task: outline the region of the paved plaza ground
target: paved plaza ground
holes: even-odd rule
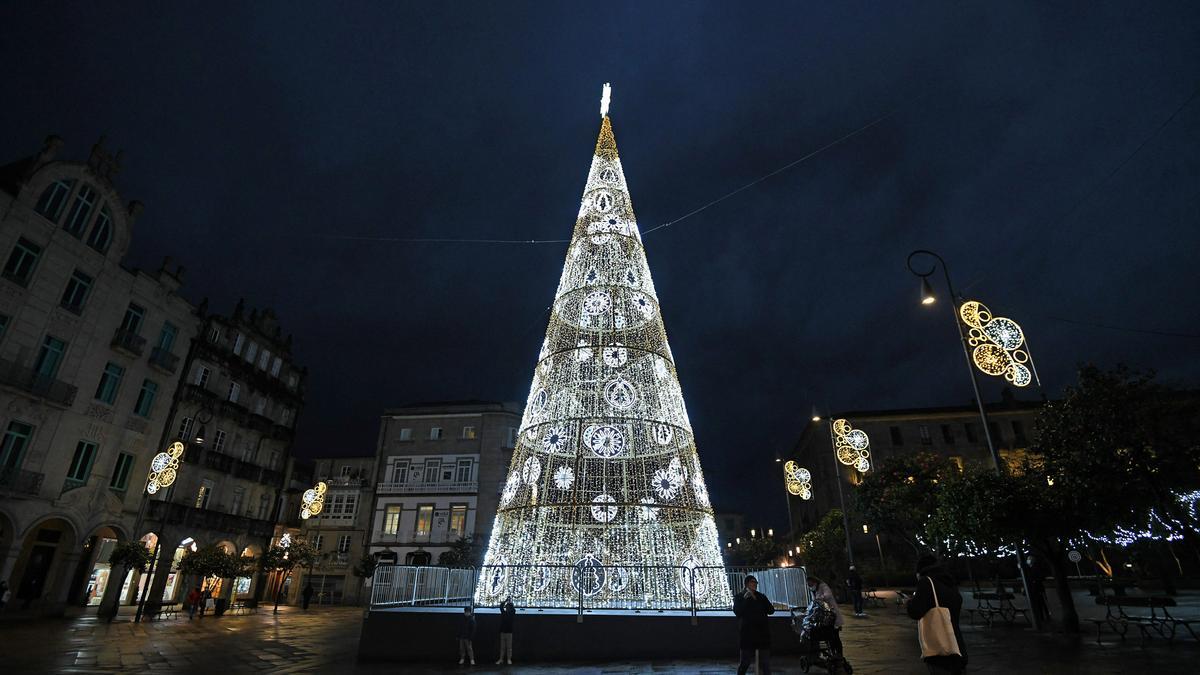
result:
[[[357,664],[355,658],[363,610],[352,608],[315,608],[306,613],[287,606],[274,616],[268,609],[254,615],[193,620],[181,619],[136,624],[123,619],[109,624],[87,615],[71,618],[0,622],[0,665],[6,673],[168,672],[217,674],[261,672],[298,673],[500,673],[523,674],[580,673],[585,675],[611,673],[731,673],[735,671],[733,649],[729,661],[676,661],[557,664],[520,664],[520,641],[537,639],[520,633],[519,615],[515,645],[517,664],[508,668],[483,663],[473,668],[458,666],[453,636],[446,636],[446,662],[419,666],[400,664]],[[1170,643],[1156,639],[1143,648],[1135,635],[1123,643],[1109,635],[1097,646],[1094,630],[1071,639],[1052,631],[1039,634],[1022,627],[963,626],[974,673],[1193,673],[1200,662],[1200,645],[1187,636]],[[843,635],[847,653],[856,673],[925,673],[918,659],[914,623],[891,606],[870,609],[867,618],[847,617]],[[1200,596],[1182,595],[1177,614],[1200,616]],[[799,673],[795,658],[780,657],[775,664],[775,672]],[[1096,607],[1084,593],[1077,598],[1087,616],[1097,616]],[[404,649],[404,635],[396,635],[396,650]]]

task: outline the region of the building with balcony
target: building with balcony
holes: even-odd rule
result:
[[[360,457],[322,458],[312,460],[314,468],[311,486],[322,480],[328,486],[321,514],[300,521],[299,536],[313,545],[319,554],[312,569],[295,570],[297,579],[290,589],[289,602],[296,604],[306,583],[312,583],[314,590],[312,602],[318,604],[360,604],[363,600],[364,580],[354,574],[354,568],[366,554],[369,540],[373,499],[375,456]],[[297,513],[300,505],[295,504]]]
[[[457,540],[469,536],[479,549],[486,546],[519,427],[521,413],[515,406],[492,402],[471,401],[413,404],[384,411],[373,472],[375,488],[369,550],[379,561],[403,564],[431,564]]]
[[[197,311],[203,320],[181,366],[182,379],[171,405],[165,440],[183,442],[186,447],[175,484],[152,499],[142,531],[152,531],[164,537],[149,597],[174,602],[185,589],[176,580],[179,561],[189,546],[217,545],[245,556],[258,556],[271,545],[277,520],[286,519],[285,506],[297,490],[288,487],[295,422],[303,406],[305,370],[293,362],[290,335],[285,336],[272,310],[248,310],[240,300],[230,315],[209,314],[204,304]],[[266,590],[260,578],[246,577],[221,581],[214,594],[219,598],[261,598]]]
[[[84,163],[58,158],[64,141],[51,135],[37,154],[0,167],[0,578],[8,582],[13,596],[8,608],[55,613],[67,604],[96,604],[109,585],[108,554],[117,540],[132,537],[150,460],[159,449],[179,378],[179,359],[202,324],[193,307],[179,293],[185,270],[166,261],[155,272],[132,269],[123,264],[142,205],[122,198],[115,185],[121,162],[98,142]]]

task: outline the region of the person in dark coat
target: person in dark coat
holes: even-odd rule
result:
[[[471,606],[464,607],[464,614],[460,623],[457,635],[460,655],[459,665],[464,664],[464,660],[469,657],[470,665],[475,665],[473,649],[473,639],[476,627],[476,619]]]
[[[302,591],[302,610],[307,610],[311,601],[311,599],[314,593],[314,588],[310,582],[305,585]]]
[[[770,629],[767,617],[775,612],[774,606],[766,596],[757,592],[758,582],[754,576],[748,575],[745,580],[745,589],[734,598],[734,613],[740,618],[739,640],[740,660],[737,675],[745,675],[757,656],[761,674],[770,675],[769,657],[770,653]]]
[[[961,656],[955,655],[929,657],[924,659],[931,675],[956,674],[962,673],[967,663],[967,652],[960,625],[960,616],[962,605],[962,599],[955,580],[933,555],[924,555],[917,561],[917,587],[914,597],[907,602],[906,609],[910,619],[919,620],[934,606],[934,589],[936,589],[937,605],[948,609]]]
[[[512,647],[513,629],[515,618],[515,608],[510,598],[506,598],[500,605],[500,656],[495,664],[500,664],[506,660],[508,665],[512,665]]]
[[[862,594],[863,586],[863,582],[862,578],[857,571],[855,565],[849,566],[849,572],[847,580],[848,588],[852,598],[855,616],[864,616],[863,607],[863,598]]]

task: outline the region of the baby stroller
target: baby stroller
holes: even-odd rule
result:
[[[799,637],[801,651],[800,664],[801,671],[807,673],[813,665],[822,668],[832,675],[851,675],[853,671],[850,663],[841,654],[841,644],[835,625],[836,615],[827,603],[814,599],[801,617],[797,612],[798,607],[790,609],[793,630]]]

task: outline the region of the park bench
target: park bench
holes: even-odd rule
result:
[[[876,588],[870,588],[862,592],[863,597],[871,606],[884,607],[885,603],[884,599],[880,597]]]
[[[1015,621],[1018,614],[1027,622],[1030,622],[1027,608],[1018,607],[1013,604],[1014,594],[1006,592],[996,592],[976,591],[972,593],[976,601],[976,607],[967,609],[973,625],[976,618],[982,618],[990,628],[997,617],[1011,626]]]
[[[1124,640],[1130,626],[1136,627],[1139,631],[1143,644],[1154,635],[1172,641],[1180,625],[1196,640],[1196,635],[1192,624],[1200,624],[1200,619],[1180,619],[1172,616],[1167,608],[1176,606],[1174,599],[1168,596],[1120,596],[1103,594],[1096,597],[1096,603],[1106,606],[1106,616],[1101,619],[1088,619],[1097,627],[1097,643],[1101,642],[1101,634],[1106,626]],[[1131,614],[1126,608],[1145,608],[1150,610],[1149,616],[1142,614]]]
[[[162,603],[157,605],[153,605],[148,603],[145,612],[150,620],[157,619],[178,618],[179,603]]]
[[[256,601],[252,598],[239,598],[232,603],[229,610],[231,614],[236,614],[238,615],[250,613],[257,613],[258,606]]]

